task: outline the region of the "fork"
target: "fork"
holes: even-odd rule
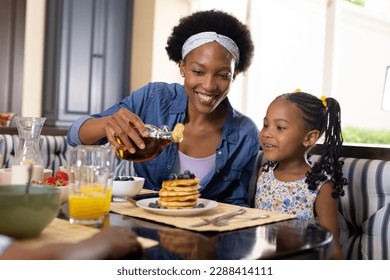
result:
[[[192,226],[192,227],[196,227],[212,224],[216,226],[222,226],[227,224],[227,221],[222,221],[231,218],[238,215],[244,214],[246,211],[247,210],[243,208],[241,209],[240,209],[231,213],[221,215],[211,219],[202,218],[203,220],[204,221],[193,225]]]
[[[270,217],[270,215],[266,214],[260,214],[262,215],[252,216],[246,216],[234,217],[237,219],[245,219],[250,220],[265,219]]]
[[[242,216],[232,216],[223,218],[215,222],[213,222],[213,225],[218,226],[224,226],[228,224],[230,220],[235,219],[250,220],[265,219],[269,217],[269,215],[265,214],[261,214],[263,215],[251,216],[246,216],[248,217]],[[202,219],[205,220],[207,219]]]

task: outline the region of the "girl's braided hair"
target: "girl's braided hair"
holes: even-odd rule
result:
[[[311,130],[315,129],[320,131],[320,135],[324,135],[324,141],[320,153],[320,158],[313,166],[311,170],[306,175],[306,182],[311,190],[316,190],[318,185],[330,176],[336,190],[331,194],[335,198],[344,195],[343,186],[347,184],[347,180],[343,176],[342,169],[344,162],[339,160],[342,149],[343,139],[341,129],[341,111],[340,106],[336,99],[329,97],[327,98],[323,97],[320,99],[310,94],[302,92],[295,92],[282,95],[278,98],[284,98],[296,104],[303,113],[306,129]]]
[[[166,49],[169,59],[177,63],[179,63],[182,59],[182,47],[185,41],[190,37],[195,34],[208,31],[213,31],[219,34],[227,36],[235,42],[239,49],[240,55],[239,63],[236,68],[237,73],[246,71],[252,62],[254,51],[254,46],[249,28],[232,15],[223,11],[215,10],[208,10],[206,11],[199,11],[187,16],[181,18],[178,25],[174,27],[170,36],[167,41]]]

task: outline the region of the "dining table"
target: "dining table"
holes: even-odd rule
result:
[[[329,230],[306,221],[296,219],[294,215],[274,213],[252,208],[243,207],[205,200],[206,206],[202,209],[195,209],[184,212],[159,209],[154,209],[142,206],[142,202],[158,200],[158,193],[152,192],[144,192],[128,200],[112,201],[110,211],[105,217],[103,224],[97,228],[80,225],[73,225],[68,222],[68,206],[66,202],[63,206],[56,219],[46,228],[38,239],[22,241],[28,246],[37,246],[58,241],[76,242],[81,239],[86,238],[97,232],[103,227],[123,227],[131,229],[136,233],[143,248],[143,255],[138,257],[145,260],[266,260],[293,259],[297,260],[316,259],[330,259],[333,253],[333,236]],[[206,222],[222,215],[233,213],[239,211],[236,216],[226,219],[223,223],[217,224]],[[130,259],[135,256],[124,256]]]

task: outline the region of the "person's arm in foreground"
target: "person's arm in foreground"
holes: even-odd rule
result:
[[[102,229],[101,231],[90,238],[76,243],[61,243],[48,245],[37,249],[30,249],[16,243],[9,246],[0,257],[0,259],[16,260],[19,259],[39,259],[43,260],[58,259],[66,260],[67,259],[87,259],[91,260],[96,259],[118,259],[126,255],[132,255],[141,256],[142,248],[137,240],[135,233],[128,229],[122,228],[111,227]]]

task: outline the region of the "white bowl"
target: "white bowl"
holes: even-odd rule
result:
[[[67,173],[69,176],[69,169],[68,171],[69,167],[67,166],[60,166],[59,169],[59,171]]]
[[[11,177],[12,171],[11,173],[11,168],[7,168],[3,169],[0,169],[0,184],[11,184]],[[50,169],[44,169],[44,178],[52,176],[53,171]]]
[[[60,201],[61,205],[62,205],[68,202],[68,198],[69,190],[68,192],[69,186],[52,186],[60,190]]]
[[[133,180],[123,181],[113,180],[112,187],[112,196],[115,197],[132,197],[136,195],[142,190],[144,183],[145,179],[141,177],[129,176],[118,176],[119,178],[126,177],[131,177],[135,179]]]

